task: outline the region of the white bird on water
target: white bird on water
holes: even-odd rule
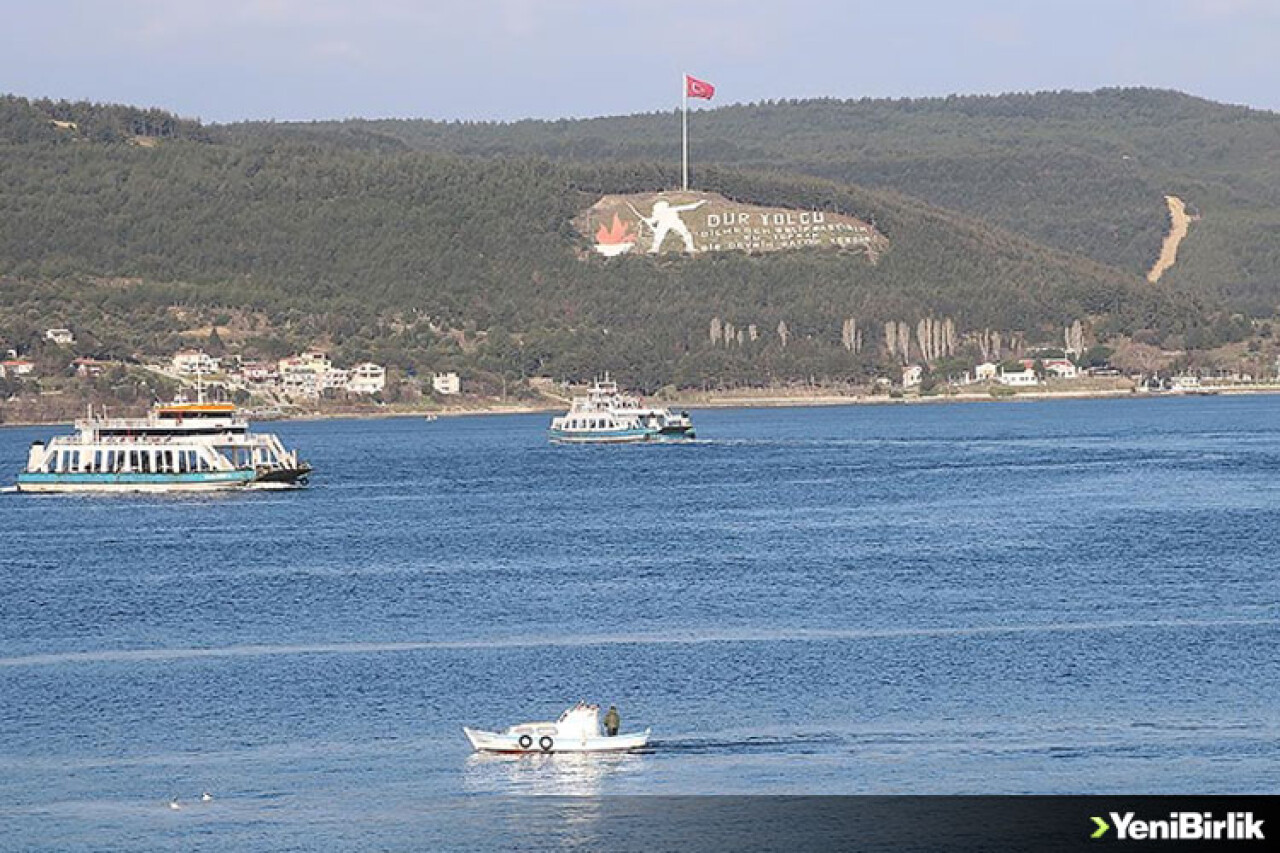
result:
[[[172,810],[178,810],[182,808],[176,796],[169,801],[169,808]]]
[[[201,798],[200,798],[202,802],[209,802],[213,800],[213,796],[207,791],[202,793]]]

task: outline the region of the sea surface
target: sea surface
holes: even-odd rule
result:
[[[680,446],[558,447],[546,443],[547,415],[265,423],[316,467],[309,489],[197,497],[0,495],[0,849],[431,849],[490,845],[488,813],[518,814],[523,795],[934,793],[1276,793],[1280,763],[1280,396],[693,411],[701,440]],[[652,750],[613,758],[473,756],[460,729],[551,718],[580,699],[619,706],[625,730],[653,727]],[[11,486],[31,441],[67,428],[0,428],[0,483]]]

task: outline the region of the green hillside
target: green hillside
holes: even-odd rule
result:
[[[698,169],[698,186],[740,201],[841,211],[874,222],[891,243],[879,262],[833,250],[746,256],[597,258],[572,227],[571,219],[603,193],[653,190],[675,185],[678,163],[658,162],[640,130],[671,118],[648,116],[594,122],[489,126],[377,123],[206,127],[151,110],[0,99],[0,345],[39,350],[39,330],[65,324],[82,331],[81,354],[138,357],[171,353],[204,326],[234,327],[235,339],[215,342],[247,356],[276,356],[313,344],[327,347],[342,361],[373,358],[412,373],[452,367],[489,382],[538,375],[580,379],[606,368],[637,388],[710,385],[874,375],[892,362],[881,343],[883,323],[949,317],[962,334],[990,329],[1030,341],[1059,342],[1063,325],[1082,318],[1099,340],[1121,332],[1147,339],[1219,343],[1248,334],[1208,289],[1150,287],[1137,274],[1040,243],[958,205],[950,211],[897,192],[806,175],[818,166],[794,169],[745,134],[719,164]],[[837,178],[840,156],[818,157],[835,121],[860,106],[822,103],[733,108],[723,112],[735,125],[805,126],[809,156]],[[1115,194],[1108,221],[1129,254],[1157,251],[1162,224],[1126,225],[1124,200],[1141,193],[1100,181],[1093,192]],[[636,127],[633,157],[581,150],[618,127]],[[958,151],[952,191],[983,186],[981,162]],[[716,345],[707,331],[714,319],[758,332],[740,345]],[[854,317],[867,345],[859,353],[841,346],[842,323]],[[950,109],[926,101],[923,121],[950,122]],[[718,112],[697,117],[708,128]],[[895,116],[891,103],[874,107]]]
[[[1165,285],[1242,297],[1245,307],[1270,315],[1280,292],[1280,257],[1272,239],[1280,220],[1280,114],[1219,104],[1174,92],[1145,89],[1111,89],[1090,93],[1049,93],[892,100],[811,100],[722,107],[693,115],[695,166],[713,164],[805,174],[863,186],[890,188],[1021,233],[1045,244],[1141,274],[1154,262],[1168,220],[1162,196],[1177,193],[1203,215],[1185,247],[1185,265],[1172,271]],[[529,121],[506,124],[385,121],[235,126],[231,133],[311,138],[336,144],[409,148],[487,156],[528,154],[575,162],[678,161],[679,115],[667,113],[576,121]]]

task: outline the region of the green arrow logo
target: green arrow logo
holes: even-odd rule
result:
[[[1110,828],[1109,824],[1101,817],[1093,816],[1091,819],[1095,822],[1097,828],[1090,837],[1093,839],[1101,838]]]

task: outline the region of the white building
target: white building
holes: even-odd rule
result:
[[[278,365],[278,372],[281,389],[286,395],[311,397],[318,396],[321,378],[323,374],[314,370],[310,364],[304,362],[297,356],[279,360]]]
[[[386,369],[380,365],[370,362],[364,362],[353,367],[350,371],[350,377],[345,388],[351,393],[372,395],[384,390],[386,383]]]
[[[181,375],[209,374],[217,372],[220,366],[220,361],[199,350],[182,350],[172,357],[172,368]]]
[[[74,335],[69,329],[61,328],[46,329],[45,336],[46,339],[60,345],[71,345],[75,343],[75,339]]]
[[[913,365],[904,366],[902,373],[902,384],[903,388],[909,388],[918,386],[922,383],[923,371],[922,365]]]
[[[319,386],[321,391],[330,390],[346,390],[350,379],[350,371],[331,367],[321,375]]]
[[[109,362],[101,361],[91,358],[78,358],[73,361],[73,365],[77,376],[83,378],[90,378],[100,376],[110,366]]]
[[[321,374],[328,370],[332,367],[332,362],[324,351],[316,350],[310,350],[302,353],[297,357],[302,364],[308,366],[314,371]]]
[[[10,359],[0,362],[0,378],[13,378],[30,375],[34,372],[34,363],[24,359]]]
[[[976,366],[974,372],[974,377],[976,382],[995,380],[998,375],[998,365],[993,362],[985,362]]]
[[[1079,371],[1076,365],[1067,359],[1051,359],[1044,361],[1044,366],[1046,373],[1051,375],[1056,378],[1065,379],[1074,379],[1079,375]]]
[[[1014,372],[1002,371],[996,379],[1000,384],[1013,387],[1024,387],[1037,385],[1039,381],[1034,369],[1026,368],[1024,370]]]
[[[255,383],[265,383],[280,379],[277,368],[272,364],[260,362],[247,362],[241,365],[241,375],[246,382]]]
[[[281,389],[288,396],[317,397],[325,386],[325,378],[332,368],[332,364],[326,354],[320,351],[309,351],[299,355],[280,360],[278,366]]]
[[[448,372],[446,373],[434,373],[432,381],[432,386],[434,391],[442,395],[456,395],[460,393],[460,380],[458,374],[454,372]]]

